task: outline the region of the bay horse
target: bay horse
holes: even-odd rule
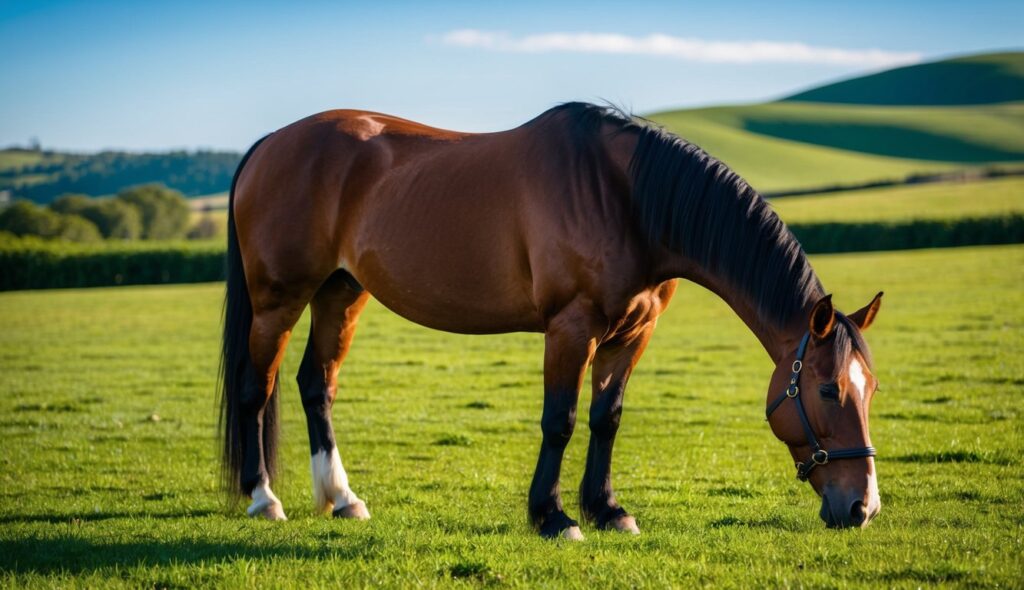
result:
[[[729,168],[696,146],[650,123],[610,107],[568,102],[510,131],[476,134],[443,130],[372,111],[335,110],[308,117],[270,134],[249,149],[235,173],[230,193],[222,378],[223,476],[236,495],[251,496],[250,515],[285,520],[282,504],[271,489],[275,471],[278,371],[292,329],[308,304],[313,318],[297,379],[308,426],[314,499],[317,509],[345,518],[369,519],[366,505],[350,487],[335,441],[331,419],[339,369],[351,345],[359,316],[371,294],[398,315],[429,328],[467,334],[531,331],[544,333],[544,396],[539,457],[527,500],[530,522],[543,537],[583,538],[577,522],[566,513],[560,495],[560,464],[576,423],[578,398],[586,370],[591,367],[593,388],[589,414],[590,440],[580,492],[580,512],[598,528],[639,533],[636,521],[617,501],[611,482],[611,459],[628,380],[682,277],[718,294],[748,326],[776,365],[766,399],[771,430],[789,449],[801,477],[822,497],[820,517],[833,527],[865,526],[880,510],[867,413],[877,384],[862,333],[878,313],[881,292],[865,307],[847,316],[835,309],[794,236],[761,197]]]

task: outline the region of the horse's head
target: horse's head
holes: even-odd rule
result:
[[[822,499],[820,517],[831,527],[864,527],[881,509],[868,424],[869,405],[879,383],[872,372],[870,353],[860,333],[873,322],[879,308],[882,292],[867,306],[848,316],[836,312],[828,295],[816,303],[811,313],[808,330],[797,349],[781,360],[773,374],[768,395],[768,420],[775,435],[787,445],[797,465],[798,477],[809,482]]]

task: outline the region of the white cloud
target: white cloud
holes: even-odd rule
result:
[[[715,41],[658,34],[636,37],[614,33],[564,32],[545,33],[515,37],[504,32],[462,29],[448,32],[441,37],[441,42],[447,45],[504,52],[531,53],[566,52],[656,56],[699,62],[722,63],[807,63],[849,65],[878,67],[914,63],[921,60],[922,54],[915,52],[893,52],[876,49],[847,49],[811,46],[798,42],[752,41]]]

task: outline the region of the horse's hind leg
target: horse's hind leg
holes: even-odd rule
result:
[[[318,290],[311,303],[312,321],[309,338],[297,379],[306,415],[310,442],[314,506],[319,512],[332,509],[335,516],[368,520],[369,515],[364,502],[350,489],[347,476],[337,449],[332,424],[331,412],[336,393],[338,370],[348,351],[355,332],[358,317],[369,297],[345,271],[338,270]]]
[[[244,445],[241,481],[243,489],[251,495],[252,503],[246,512],[251,516],[261,515],[271,520],[287,520],[281,503],[270,488],[270,479],[275,470],[277,437],[278,370],[292,329],[305,306],[305,301],[285,303],[274,297],[272,306],[258,299],[254,300],[254,315],[249,337],[250,367],[240,401],[240,419]]]
[[[584,477],[581,484],[580,503],[582,514],[600,529],[610,528],[638,534],[639,530],[634,519],[617,502],[611,485],[611,470],[612,450],[620,420],[625,390],[629,376],[644,350],[653,332],[653,321],[626,341],[606,343],[599,347],[594,358],[592,374],[593,396],[590,409],[590,426],[591,434]]]

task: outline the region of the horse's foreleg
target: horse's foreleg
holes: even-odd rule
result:
[[[286,520],[282,504],[270,488],[270,474],[273,470],[276,453],[276,409],[278,384],[277,374],[291,330],[302,311],[302,307],[278,306],[268,310],[256,310],[250,334],[249,346],[252,365],[241,396],[240,415],[242,435],[244,443],[241,479],[243,490],[250,494],[252,503],[246,512],[251,516],[261,515],[271,520]]]
[[[559,478],[564,451],[572,435],[575,425],[577,400],[586,369],[595,350],[596,342],[589,317],[580,308],[574,307],[564,311],[549,322],[545,333],[544,392],[544,405],[541,423],[543,440],[529,496],[529,512],[531,520],[542,536],[550,538],[560,536],[571,539],[582,539],[577,522],[565,515],[560,494]]]
[[[335,441],[331,413],[337,389],[337,375],[354,336],[358,317],[369,297],[368,293],[353,287],[339,271],[325,282],[314,297],[312,303],[312,323],[305,353],[297,378],[306,415],[310,442],[313,495],[316,511],[333,510],[333,516],[368,520],[369,515],[364,502],[351,490]]]
[[[636,534],[640,533],[635,521],[617,502],[611,485],[611,470],[612,450],[620,421],[626,384],[633,368],[643,352],[653,331],[653,322],[631,338],[622,342],[607,343],[598,348],[594,359],[592,375],[593,396],[590,409],[590,426],[591,434],[584,477],[581,484],[580,499],[581,510],[585,518],[594,522],[598,529],[611,528]]]

